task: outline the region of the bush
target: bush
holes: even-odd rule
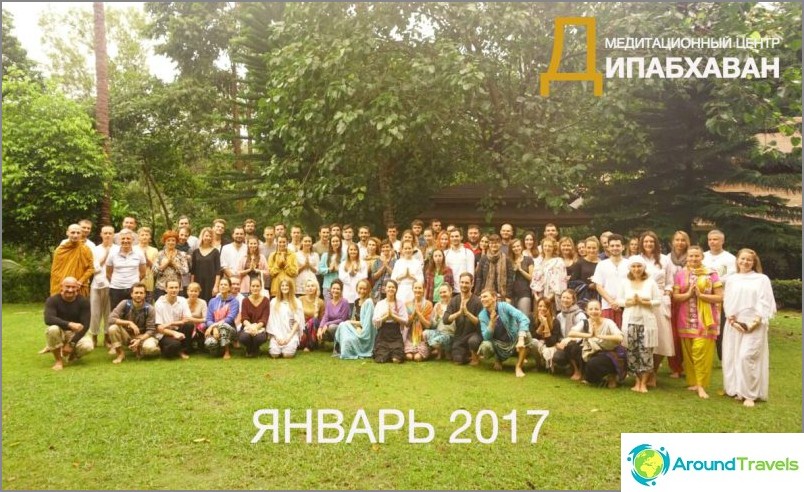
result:
[[[49,295],[50,287],[50,266],[51,260],[49,255],[33,252],[26,252],[24,248],[6,244],[3,247],[2,272],[2,299],[4,303],[43,303]]]
[[[795,279],[793,280],[773,280],[771,281],[775,299],[778,308],[794,309],[801,310],[802,306],[802,279]]]

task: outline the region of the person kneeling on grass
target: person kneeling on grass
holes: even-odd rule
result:
[[[602,317],[602,310],[600,302],[596,300],[590,300],[587,305],[587,311],[588,319],[583,319],[569,332],[568,336],[582,340],[579,351],[570,351],[573,361],[573,366],[582,368],[583,374],[583,381],[590,384],[601,385],[605,380],[609,388],[614,388],[625,378],[626,360],[626,350],[621,344],[623,340],[623,334],[613,321]]]
[[[209,301],[207,313],[204,345],[209,352],[216,355],[222,349],[224,359],[231,359],[230,346],[236,338],[235,320],[239,314],[240,304],[236,296],[231,294],[231,280],[227,277],[222,277],[218,283],[219,294]]]
[[[159,346],[163,355],[168,358],[179,356],[183,359],[189,359],[188,352],[190,348],[190,344],[195,327],[192,321],[192,314],[185,298],[178,296],[181,286],[179,280],[167,280],[166,285],[166,294],[162,295],[155,303],[155,315],[157,327],[157,338],[159,338]]]
[[[535,345],[529,330],[530,323],[526,315],[508,303],[498,301],[496,293],[490,289],[484,289],[481,294],[480,299],[483,309],[478,316],[484,341],[480,344],[479,351],[481,359],[489,359],[493,356],[495,357],[494,370],[502,370],[502,362],[511,357],[516,353],[518,358],[516,364],[516,377],[524,377],[523,364],[528,352],[535,352]]]
[[[44,312],[44,321],[47,326],[46,333],[47,346],[40,354],[51,352],[56,360],[51,369],[58,371],[63,369],[63,356],[71,360],[79,358],[94,349],[91,337],[87,336],[91,315],[90,303],[88,299],[78,294],[79,286],[77,279],[73,277],[65,277],[61,283],[61,291],[51,296],[46,300]]]
[[[300,342],[304,320],[304,314],[301,302],[294,296],[295,288],[293,280],[285,278],[280,281],[278,288],[277,296],[270,303],[270,315],[268,321],[268,333],[271,337],[269,344],[269,354],[273,359],[281,356],[285,358],[294,358]]]
[[[125,358],[124,345],[128,347],[138,358],[144,355],[158,355],[160,351],[157,339],[153,337],[156,333],[155,324],[155,311],[152,305],[145,302],[146,292],[146,287],[144,283],[136,283],[131,287],[130,299],[123,300],[114,308],[110,315],[110,325],[107,330],[111,345],[109,353],[117,356],[112,362],[119,365]]]

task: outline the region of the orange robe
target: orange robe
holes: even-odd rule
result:
[[[53,260],[51,268],[50,287],[50,294],[53,295],[61,292],[61,283],[64,278],[69,277],[73,277],[83,284],[78,293],[88,298],[89,294],[90,281],[94,274],[94,260],[92,250],[83,242],[73,243],[69,241],[56,248],[53,256]]]

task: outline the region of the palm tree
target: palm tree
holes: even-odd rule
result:
[[[103,138],[103,146],[107,161],[110,155],[109,110],[108,61],[105,27],[105,15],[103,2],[93,2],[94,16],[94,43],[96,78],[96,128]],[[105,182],[99,221],[101,225],[111,225],[111,196],[110,183]]]

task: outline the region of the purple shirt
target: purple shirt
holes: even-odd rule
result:
[[[323,317],[320,323],[320,326],[325,327],[335,323],[336,325],[349,319],[350,311],[350,306],[348,302],[345,298],[341,298],[339,302],[335,305],[330,301],[325,303],[325,308]]]

